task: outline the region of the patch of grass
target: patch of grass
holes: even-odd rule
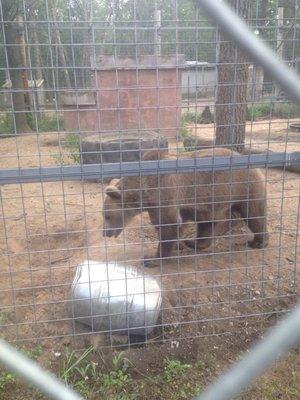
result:
[[[60,369],[59,373],[59,377],[68,385],[72,385],[74,389],[86,397],[90,396],[98,380],[97,368],[97,364],[89,360],[88,357],[91,353],[93,351],[93,347],[90,347],[80,354],[78,356],[75,351],[71,351],[67,350]]]
[[[0,326],[5,324],[6,320],[7,320],[7,316],[3,313],[0,313]]]
[[[121,369],[119,369],[115,371],[111,371],[107,374],[103,374],[101,378],[101,381],[104,388],[110,390],[108,389],[113,389],[120,390],[127,384],[128,384],[131,379],[127,373]]]
[[[22,385],[19,381],[17,377],[12,373],[8,371],[0,371],[0,394],[5,392],[9,392],[14,389],[12,388],[17,388]],[[40,355],[42,354],[43,350],[43,348],[39,345],[37,345],[33,347],[28,349],[29,348],[21,348],[20,351],[23,354],[27,357],[33,360],[37,360]],[[39,393],[36,388],[35,388],[31,385],[26,385],[27,387],[23,390],[30,390],[34,394],[38,395],[31,398],[39,398]]]
[[[298,379],[296,383],[296,373],[294,372],[291,377],[294,382],[293,386],[286,385],[282,385],[278,379],[272,379],[262,378],[260,385],[260,389],[262,396],[262,400],[272,400],[277,398],[281,398],[286,400],[290,400],[300,398],[300,376],[298,373]],[[295,386],[298,385],[298,388]]]
[[[64,131],[64,121],[61,116],[55,117],[57,116],[38,115],[36,119],[33,113],[28,113],[27,118],[28,124],[33,131],[39,132],[43,132]],[[0,135],[11,135],[15,133],[14,126],[14,122],[12,113],[6,113],[4,117],[0,122]]]
[[[91,366],[90,362],[87,360],[87,356],[92,352],[93,348],[89,347],[81,354],[77,356],[76,352],[67,350],[60,369],[59,374],[60,378],[65,381],[67,385],[73,378],[74,373],[78,373],[81,377],[85,379],[87,377],[87,373]]]
[[[1,119],[0,124],[0,135],[10,135],[14,134],[14,130],[13,119],[12,114],[8,113]]]
[[[262,103],[254,104],[252,105],[247,107],[247,120],[250,121],[254,121],[258,119],[265,118],[270,118],[273,114],[273,112],[274,104],[270,102],[266,102]]]
[[[300,104],[298,103],[283,102],[279,102],[274,104],[274,111],[273,113],[275,117],[280,118],[296,118],[300,117]]]
[[[201,113],[194,111],[196,112],[186,111],[182,116],[182,121],[186,123],[194,123],[198,124],[201,123]]]
[[[295,103],[285,102],[272,102],[268,101],[254,104],[250,106],[248,106],[247,111],[247,120],[250,121],[260,119],[279,118],[283,119],[294,118],[300,117],[300,105]]]
[[[289,400],[295,400],[300,398],[300,378],[299,359],[299,355],[295,354],[290,354],[287,358],[280,361],[268,371],[257,381],[250,388],[246,390],[237,397],[238,400],[272,400],[276,399]]]
[[[67,150],[60,153],[52,154],[52,158],[54,159],[56,164],[60,166],[65,165],[67,165],[71,163],[80,164],[81,160],[80,149],[80,139],[78,135],[67,135],[65,140],[61,142],[62,147]]]
[[[66,160],[65,154],[57,153],[53,154],[51,154],[51,156],[54,160],[56,165],[60,166],[67,165],[68,165],[67,158]]]
[[[203,361],[202,361],[204,364],[206,372],[212,372],[215,370],[216,366],[216,357],[215,355],[211,353],[208,353],[203,356]]]
[[[170,382],[181,377],[187,370],[191,368],[191,364],[185,364],[180,361],[175,359],[171,359],[167,358],[165,361],[165,370],[164,374],[167,382]]]
[[[204,371],[206,367],[206,363],[204,361],[200,360],[198,360],[197,362],[196,360],[195,367],[196,369],[200,371]]]
[[[79,149],[80,145],[80,139],[79,135],[73,134],[69,135],[66,135],[66,137],[64,141],[62,142],[62,146],[66,148],[75,148]]]
[[[188,122],[185,118],[184,113],[181,117],[180,125],[179,138],[182,140],[188,136],[190,132],[188,126]]]
[[[37,360],[39,356],[43,353],[43,349],[42,346],[38,345],[37,345],[32,348],[28,349],[29,348],[22,348],[21,351],[24,355],[31,359],[36,360]]]
[[[14,375],[8,372],[0,372],[0,393],[2,393],[5,391],[9,390],[10,387],[16,383],[16,379]]]
[[[182,116],[182,121],[187,124],[189,123],[200,124],[205,124],[212,123],[214,120],[214,116],[212,112],[211,111],[209,106],[205,106],[204,110],[200,113],[195,111],[193,112],[189,111],[185,112]]]
[[[128,372],[129,367],[132,365],[128,359],[124,357],[123,352],[115,354],[112,360],[112,369],[109,373],[102,374],[101,379],[101,384],[105,390],[112,391],[116,393],[121,392],[122,398],[126,398],[123,396],[130,396],[126,393],[124,393],[124,389],[129,385],[132,384],[132,379]]]
[[[34,131],[39,132],[44,132],[63,131],[64,129],[64,121],[62,117],[60,116],[52,115],[54,116],[44,115],[38,115],[36,118],[33,113],[29,113],[27,117],[27,120],[29,125]]]
[[[61,142],[62,147],[66,149],[67,150],[60,153],[52,154],[52,156],[54,159],[56,164],[61,166],[63,165],[67,165],[71,163],[80,164],[81,160],[80,149],[80,139],[78,135],[67,135],[65,140]]]
[[[60,371],[60,377],[87,399],[95,400],[102,398],[108,400],[136,400],[140,399],[155,400],[171,399],[176,400],[191,399],[195,396],[200,394],[202,390],[214,377],[217,364],[221,363],[223,368],[223,353],[219,359],[215,353],[205,352],[201,355],[201,359],[189,363],[173,358],[162,359],[161,365],[155,364],[155,373],[149,364],[149,371],[141,373],[127,357],[125,352],[115,352],[110,362],[106,362],[101,356],[101,364],[93,361],[98,359],[99,354],[90,347],[80,353],[67,350],[61,362]],[[238,400],[272,400],[276,399],[293,400],[300,398],[300,371],[296,369],[299,362],[299,355],[293,354],[277,364],[255,383],[253,387],[238,396]],[[9,393],[8,399],[15,398],[25,400],[33,398],[39,400],[41,395],[19,383],[13,375],[0,371],[0,399]],[[31,349],[35,355],[39,349]],[[19,397],[20,392],[24,393],[23,397]]]
[[[194,145],[190,145],[192,146],[185,146],[183,151],[186,152],[192,152],[196,150],[196,146]]]
[[[197,384],[193,384],[189,382],[188,382],[181,387],[178,394],[174,394],[171,398],[175,399],[173,400],[182,399],[190,399],[192,395],[193,396],[197,396],[201,394],[202,389],[200,385],[196,383]]]
[[[179,138],[182,140],[188,136],[190,132],[189,133],[189,129],[186,123],[181,122],[181,125],[179,133]]]

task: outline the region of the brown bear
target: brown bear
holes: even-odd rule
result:
[[[266,223],[266,191],[264,179],[260,170],[252,169],[234,170],[228,170],[155,175],[148,176],[126,177],[120,179],[115,186],[108,186],[105,191],[106,195],[103,208],[104,236],[117,237],[130,222],[134,216],[144,211],[148,211],[151,222],[158,229],[160,241],[157,252],[157,258],[170,257],[174,243],[178,241],[180,228],[184,222],[193,221],[197,223],[197,240],[186,241],[186,244],[199,250],[209,247],[213,236],[218,231],[217,226],[230,218],[231,213],[239,212],[254,235],[254,239],[247,244],[254,248],[262,248],[268,245],[268,235]],[[231,150],[222,148],[214,148],[180,154],[180,158],[184,158],[239,155]],[[177,155],[172,155],[165,151],[157,151],[153,150],[146,153],[143,160],[176,159]]]

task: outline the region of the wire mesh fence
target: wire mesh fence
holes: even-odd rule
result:
[[[1,239],[0,322],[2,335],[12,343],[37,342],[47,346],[82,348],[96,337],[99,348],[120,347],[138,343],[165,343],[174,348],[190,340],[238,334],[246,342],[273,323],[274,318],[290,309],[297,296],[299,204],[299,103],[290,101],[290,97],[256,61],[231,42],[220,27],[206,18],[198,4],[191,1],[150,2],[146,1],[87,1],[62,3],[48,0],[44,2],[18,1],[1,3],[0,91],[1,181]],[[300,61],[299,1],[292,0],[286,3],[255,1],[230,1],[238,15],[246,20],[252,31],[277,53],[292,70],[299,72]]]

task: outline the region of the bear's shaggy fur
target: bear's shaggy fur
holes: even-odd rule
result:
[[[125,177],[119,180],[116,185],[107,187],[103,210],[103,220],[104,224],[103,235],[108,236],[118,236],[135,215],[144,211],[148,212],[152,223],[159,232],[160,243],[157,252],[157,257],[162,258],[170,256],[174,243],[179,239],[179,230],[182,224],[188,221],[193,221],[197,223],[197,236],[196,241],[186,241],[186,244],[199,250],[206,248],[211,244],[212,236],[218,232],[218,225],[229,219],[232,213],[239,212],[254,235],[254,239],[247,244],[254,248],[261,248],[268,245],[268,236],[266,222],[266,191],[263,176],[259,169],[245,169],[243,170],[231,170],[169,174],[138,177]],[[183,158],[239,155],[231,150],[219,148],[183,153],[179,158]],[[158,151],[152,150],[144,155],[143,160],[176,159],[176,155],[172,155],[165,151]]]

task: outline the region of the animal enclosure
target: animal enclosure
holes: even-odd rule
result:
[[[300,123],[300,108],[265,70],[228,38],[219,26],[208,18],[194,1],[89,1],[60,3],[49,1],[35,3],[22,0],[16,8],[0,3],[0,98],[10,99],[0,106],[0,200],[1,214],[0,329],[2,337],[19,346],[39,345],[48,350],[52,361],[66,349],[81,350],[91,346],[102,351],[139,346],[138,356],[155,365],[171,350],[192,360],[203,350],[203,344],[242,348],[260,336],[277,318],[293,307],[299,294],[299,196],[300,148],[299,131],[289,125]],[[260,38],[295,72],[300,64],[300,6],[297,0],[281,2],[229,1],[255,34]],[[110,265],[116,263],[128,269],[133,268],[145,283],[140,292],[142,312],[155,311],[153,320],[139,319],[139,333],[130,323],[135,317],[133,292],[127,291],[128,279],[126,272],[120,283],[120,293],[106,295],[103,308],[97,311],[98,294],[89,297],[85,318],[76,314],[72,288],[78,266],[87,261]],[[156,292],[146,291],[148,277],[157,282]],[[120,314],[126,315],[126,327],[114,324]],[[201,75],[206,64],[214,77]],[[116,302],[122,303],[121,311],[112,311]],[[86,284],[96,284],[91,275]],[[33,84],[43,79],[42,88]],[[83,144],[90,137],[89,147]],[[149,301],[156,294],[156,303]],[[35,101],[40,95],[44,102]]]

